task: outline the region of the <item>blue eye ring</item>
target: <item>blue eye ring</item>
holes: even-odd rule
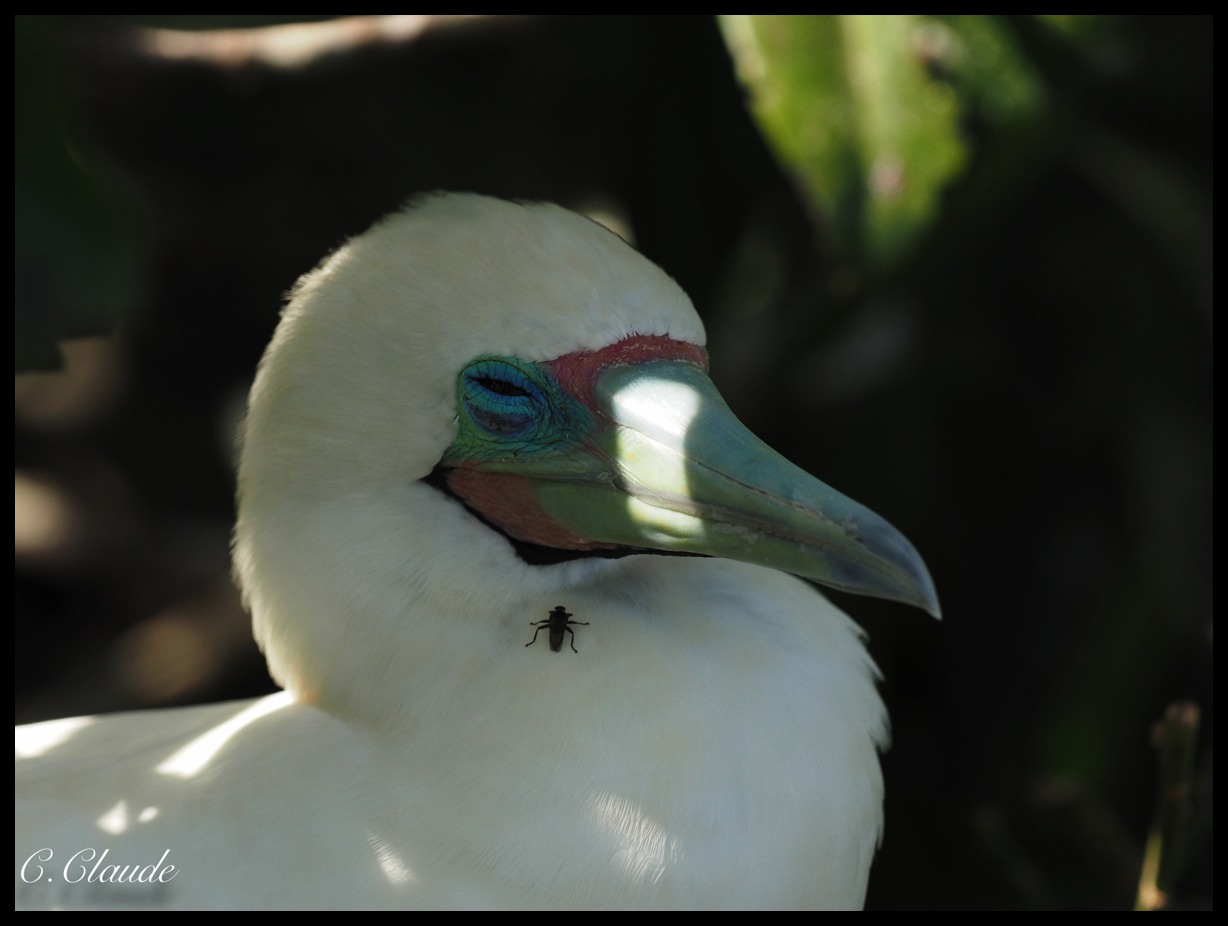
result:
[[[476,360],[465,369],[460,379],[460,400],[469,417],[482,431],[499,438],[515,438],[527,435],[550,417],[550,407],[541,387],[536,383],[530,370],[502,358],[487,357]]]
[[[440,462],[447,466],[491,466],[495,471],[516,461],[565,455],[573,451],[594,426],[594,419],[582,402],[561,387],[549,365],[498,355],[481,355],[467,363],[456,380],[457,437]]]

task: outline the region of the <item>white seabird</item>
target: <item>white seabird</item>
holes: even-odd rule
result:
[[[598,224],[554,206],[513,204],[472,195],[438,195],[422,199],[341,248],[297,284],[253,386],[240,465],[235,567],[272,673],[286,692],[252,702],[57,721],[17,729],[15,893],[17,906],[199,908],[858,908],[883,823],[879,753],[888,723],[858,628],[818,592],[793,575],[938,611],[932,580],[911,544],[880,518],[784,461],[739,425],[707,379],[703,327],[686,296],[668,276]]]

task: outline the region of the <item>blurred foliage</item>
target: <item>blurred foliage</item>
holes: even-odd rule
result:
[[[235,411],[290,284],[329,250],[417,191],[448,188],[556,202],[613,216],[692,296],[708,330],[715,379],[739,417],[786,456],[890,518],[926,554],[945,608],[941,627],[869,600],[839,600],[869,632],[893,721],[894,745],[884,758],[889,822],[870,886],[870,907],[1129,908],[1135,901],[1158,775],[1148,730],[1175,700],[1201,708],[1189,798],[1159,878],[1171,907],[1211,906],[1213,686],[1213,20],[1209,17],[904,16],[900,17],[584,17],[425,19],[412,30],[344,42],[290,66],[257,54],[268,18],[87,17],[16,20],[16,367],[49,364],[56,339],[111,329],[117,336],[73,347],[58,377],[18,377],[15,448],[20,512],[37,497],[64,511],[69,541],[16,551],[17,711],[20,719],[251,695],[269,686],[227,577]],[[58,389],[94,403],[72,411]],[[167,639],[185,661],[168,673]]]
[[[756,16],[723,17],[724,33],[758,121],[780,161],[811,200],[830,260],[845,273],[881,275],[896,269],[943,216],[946,191],[972,169],[992,177],[993,195],[986,198],[979,220],[990,221],[998,204],[1063,134],[1074,130],[1076,150],[1069,152],[1146,232],[1179,272],[1209,318],[1211,298],[1211,207],[1181,166],[1094,126],[1073,127],[1071,119],[1080,106],[1079,85],[1062,86],[1062,69],[1110,72],[1125,65],[1120,23],[1108,17],[1082,16],[1003,17],[997,16]]]
[[[1000,16],[756,16],[723,17],[725,34],[741,78],[750,92],[752,109],[779,158],[814,200],[816,218],[828,233],[827,243],[842,259],[870,272],[882,272],[898,264],[941,215],[944,191],[969,167],[969,151],[985,133],[1018,141],[1023,152],[998,151],[1008,160],[1028,151],[1028,136],[1048,136],[1067,114],[1050,96],[1040,65],[1017,33],[1017,25]],[[1029,27],[1061,53],[1089,59],[1103,52],[1112,23],[1097,17],[1035,17]],[[1146,221],[1157,225],[1176,206],[1198,206],[1180,191],[1177,177],[1156,175],[1152,184],[1131,184],[1131,190],[1155,189],[1154,202],[1137,204]],[[1118,173],[1148,170],[1145,164],[1127,165],[1129,150],[1110,157]]]
[[[965,163],[966,151],[958,130],[959,102],[951,87],[933,76],[970,54],[955,32],[938,21],[915,16],[749,16],[725,18],[726,34],[743,80],[750,86],[756,115],[783,162],[795,171],[818,206],[817,214],[830,221],[832,245],[853,261],[875,268],[895,262],[932,220],[941,191]],[[1019,83],[1017,72],[1009,66],[985,67],[987,55],[977,48],[977,86],[1006,72]]]

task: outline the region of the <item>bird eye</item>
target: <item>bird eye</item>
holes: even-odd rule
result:
[[[535,427],[548,410],[541,388],[533,379],[532,371],[519,364],[500,358],[488,358],[475,361],[462,373],[460,396],[463,405],[471,420],[490,435],[497,437],[521,437]]]
[[[473,379],[480,386],[488,391],[504,397],[527,397],[531,395],[528,391],[509,381],[488,376],[478,376]]]

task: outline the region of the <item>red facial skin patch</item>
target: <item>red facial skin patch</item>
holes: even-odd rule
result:
[[[617,545],[590,541],[574,533],[545,513],[536,500],[533,480],[519,475],[457,468],[448,473],[448,488],[482,518],[516,540],[554,549],[593,551],[617,549]]]
[[[448,488],[472,510],[510,537],[523,542],[559,550],[598,551],[618,549],[618,545],[592,541],[578,535],[549,516],[538,504],[534,491],[534,480],[520,475],[485,471],[462,466],[449,470],[447,477]],[[706,351],[700,346],[657,335],[634,335],[599,350],[576,352],[542,363],[553,374],[560,387],[596,412],[594,385],[600,373],[611,366],[639,364],[655,360],[692,362],[704,370],[709,366]]]
[[[655,360],[692,362],[705,371],[709,368],[706,349],[700,346],[658,335],[633,335],[596,351],[581,351],[565,355],[542,364],[551,371],[562,388],[595,410],[594,385],[600,372],[609,367],[620,365],[633,365]]]

